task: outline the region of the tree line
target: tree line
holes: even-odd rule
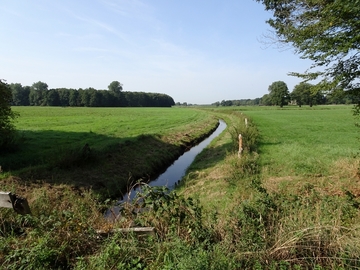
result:
[[[355,98],[355,102],[358,115],[360,115],[360,85],[359,81],[360,75],[360,0],[329,0],[325,1],[319,0],[256,0],[264,5],[265,9],[273,14],[266,22],[271,26],[272,30],[265,40],[268,45],[272,45],[290,47],[294,48],[296,54],[300,55],[301,59],[308,59],[312,61],[311,66],[304,72],[290,72],[289,75],[295,76],[301,78],[304,82],[317,81],[313,88],[313,93],[326,89],[331,95],[332,100],[339,94],[343,96],[342,91],[347,92],[346,98]]]
[[[19,83],[13,83],[9,84],[12,96],[11,106],[55,106],[90,107],[170,107],[175,105],[173,98],[165,94],[155,93],[137,92],[123,91],[123,86],[119,81],[114,81],[108,86],[108,90],[98,90],[94,88],[78,89],[61,88],[49,89],[46,83],[39,81],[40,82],[33,83],[32,86],[23,86]]]
[[[308,105],[311,107],[314,105],[337,104],[358,104],[360,98],[352,92],[345,91],[339,88],[331,91],[320,91],[315,88],[316,86],[306,82],[302,82],[295,86],[292,92],[289,92],[286,82],[280,81],[276,81],[271,84],[268,89],[269,93],[264,95],[260,98],[251,99],[229,100],[223,100],[220,102],[216,102],[211,105],[218,106],[244,106],[248,105],[253,106],[253,105],[272,106],[276,105],[282,107],[285,105],[296,105],[300,107],[303,105]]]

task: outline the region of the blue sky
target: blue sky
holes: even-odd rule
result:
[[[291,71],[303,72],[310,66],[310,62],[302,59],[291,50],[280,50],[272,47],[268,48],[260,41],[270,28],[264,21],[272,15],[265,11],[262,5],[252,0],[99,0],[65,0],[59,1],[37,0],[1,0],[0,5],[0,31],[1,35],[0,50],[0,77],[10,83],[20,83],[28,86],[38,81],[46,82],[50,88],[88,88],[105,89],[114,79],[123,83],[124,91],[138,91],[164,93],[174,98],[175,102],[185,102],[195,104],[209,104],[217,101],[260,97],[267,93],[268,86],[275,81],[281,80],[287,83],[290,91],[300,80],[286,74]]]

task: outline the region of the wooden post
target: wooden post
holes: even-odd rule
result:
[[[246,117],[245,119],[245,123],[246,129],[248,126],[248,121]]]
[[[124,228],[112,229],[108,231],[100,230],[95,231],[102,236],[107,236],[118,232],[125,233],[133,233],[139,237],[145,236],[148,235],[155,235],[155,228],[153,227],[132,227],[128,228]]]
[[[242,145],[242,136],[243,135],[239,134],[239,147],[238,156],[240,159],[243,150]]]
[[[21,214],[30,214],[31,212],[28,203],[26,199],[19,196],[10,192],[6,192],[0,191],[0,207],[7,208],[13,208],[16,213]]]

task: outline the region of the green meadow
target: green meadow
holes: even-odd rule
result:
[[[359,137],[351,106],[277,107],[242,107],[150,108],[78,108],[14,107],[21,115],[17,123],[21,145],[19,151],[0,157],[0,164],[9,164],[16,169],[2,171],[2,186],[27,198],[32,211],[32,216],[15,215],[11,209],[0,209],[0,232],[3,240],[0,245],[0,264],[7,269],[291,269],[355,269],[360,267],[360,238]],[[147,188],[135,198],[134,203],[122,205],[121,218],[114,221],[103,219],[104,210],[116,202],[110,198],[119,192],[118,179],[145,179],[147,172],[154,172],[211,131],[216,125],[218,119],[223,119],[228,126],[196,159],[175,191],[168,193],[165,188]],[[139,237],[116,229],[134,227],[155,227],[155,234]],[[238,134],[243,136],[243,153],[238,157]],[[89,144],[91,151],[85,155],[82,151],[84,144]]]
[[[360,195],[354,177],[358,174],[360,146],[359,139],[359,129],[355,124],[352,106],[337,106],[296,107],[292,105],[281,109],[277,107],[239,107],[208,109],[213,112],[219,112],[231,118],[228,128],[229,133],[218,140],[232,140],[232,151],[237,151],[236,137],[239,132],[235,132],[237,126],[243,126],[243,123],[238,123],[238,117],[247,118],[256,127],[258,136],[256,150],[257,169],[262,182],[269,187],[276,190],[280,187],[299,188],[304,184],[323,185],[325,189],[331,189],[334,193],[344,192],[344,189],[351,189]],[[192,164],[188,178],[192,178],[193,173],[191,168],[201,168],[205,166],[202,161],[208,162],[205,155],[210,155],[207,148],[197,159],[198,163]],[[220,174],[222,178],[233,177],[226,171],[232,171],[228,167],[232,162],[233,154],[229,154],[230,161],[225,162],[224,169]],[[223,199],[219,200],[211,197],[204,205],[213,205],[213,201],[222,205]],[[223,164],[227,157],[223,156],[218,162]],[[204,201],[206,197],[202,193],[199,197]],[[224,190],[218,187],[212,188],[216,190]],[[206,184],[213,185],[211,180]],[[221,207],[226,210],[227,205]],[[201,170],[204,175],[206,170]],[[224,141],[224,145],[230,145]]]
[[[187,110],[180,108],[97,108],[26,107],[13,107],[14,111],[18,112],[21,116],[17,119],[16,126],[19,133],[19,149],[0,156],[0,163],[4,176],[12,175],[25,179],[31,179],[41,182],[53,184],[64,184],[94,189],[102,198],[111,197],[119,197],[133,183],[140,179],[147,180],[173,162],[183,151],[205,136],[216,127],[218,120],[204,111],[196,110]]]
[[[22,159],[23,162],[31,161],[36,163],[43,162],[67,149],[83,147],[86,143],[92,148],[101,151],[116,144],[135,139],[141,135],[168,136],[189,128],[194,130],[199,123],[206,122],[208,117],[204,112],[193,110],[189,110],[165,108],[139,108],[135,109],[129,108],[73,108],[69,107],[65,108],[57,107],[14,107],[13,110],[21,114],[16,123],[16,127],[20,134],[23,144],[18,152],[13,155],[7,155],[5,159],[12,159],[13,156],[17,159]],[[0,163],[4,167],[13,166],[1,158]],[[16,159],[11,163],[16,164]]]
[[[21,114],[16,123],[16,127],[20,134],[23,144],[19,151],[23,155],[30,155],[32,161],[34,156],[44,153],[49,154],[53,153],[58,154],[58,149],[81,147],[87,143],[93,148],[101,151],[116,144],[135,139],[141,135],[150,135],[166,137],[190,128],[194,129],[202,123],[208,121],[209,117],[205,113],[198,110],[189,110],[165,108],[140,108],[135,109],[129,108],[79,108],[39,107],[14,107],[13,110]],[[19,156],[17,151],[13,156]]]
[[[260,151],[263,169],[268,171],[272,175],[282,176],[295,175],[329,175],[331,169],[337,161],[350,158],[358,154],[360,149],[359,138],[359,130],[355,125],[355,120],[352,116],[352,106],[346,106],[317,106],[312,108],[306,107],[291,107],[287,109],[270,109],[265,107],[261,110],[241,110],[252,119],[258,128],[261,135]]]

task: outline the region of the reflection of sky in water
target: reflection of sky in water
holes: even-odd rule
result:
[[[206,139],[199,144],[193,147],[187,152],[186,152],[181,156],[162,174],[158,178],[154,180],[149,183],[150,186],[166,186],[170,189],[173,189],[175,184],[184,176],[187,169],[191,164],[195,158],[206,146],[210,144],[212,140],[216,137],[225,129],[226,125],[222,120],[219,125],[215,132],[213,133]]]
[[[199,144],[193,147],[188,151],[181,156],[162,174],[156,179],[148,183],[148,185],[153,186],[165,186],[172,190],[177,182],[184,176],[187,169],[191,164],[195,158],[204,148],[210,144],[212,140],[220,134],[226,127],[225,121],[220,120],[218,128],[207,138]],[[132,200],[135,196],[139,188],[133,190],[128,194],[124,195],[124,200],[119,201],[119,203],[126,200]],[[113,212],[119,212],[115,209],[112,209]]]

